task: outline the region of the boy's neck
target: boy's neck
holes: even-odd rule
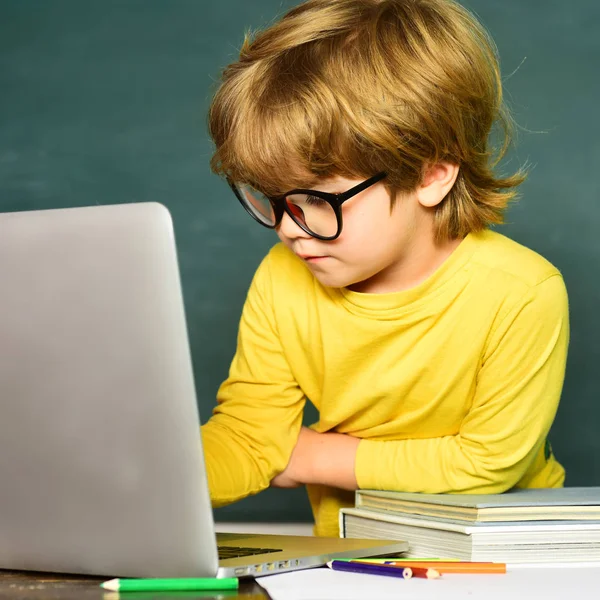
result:
[[[414,244],[409,252],[387,268],[368,279],[349,286],[350,291],[362,293],[379,294],[399,292],[411,289],[426,281],[448,258],[461,243],[463,238],[448,240],[437,244],[432,238],[424,237]]]

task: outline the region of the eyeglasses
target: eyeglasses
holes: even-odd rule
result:
[[[307,189],[294,189],[280,196],[272,197],[264,194],[247,184],[238,184],[230,180],[228,182],[239,201],[249,214],[259,223],[268,228],[274,229],[279,225],[285,211],[300,228],[313,237],[323,240],[333,240],[340,236],[342,229],[342,214],[341,207],[344,202],[385,178],[387,174],[382,172],[340,194],[336,194]]]

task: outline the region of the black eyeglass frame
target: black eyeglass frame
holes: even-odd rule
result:
[[[304,231],[311,236],[324,241],[332,241],[340,236],[343,225],[341,206],[345,202],[388,176],[386,172],[381,172],[358,184],[347,191],[337,194],[317,190],[305,189],[295,189],[275,197],[265,195],[271,204],[275,218],[275,223],[271,225],[261,220],[251,209],[243,198],[242,194],[235,183],[228,178],[227,181],[238,200],[251,217],[260,224],[270,229],[275,229],[281,222],[284,212]],[[314,233],[304,224],[299,222],[286,203],[285,198],[294,194],[304,194],[314,196],[324,200],[332,207],[336,216],[337,224],[337,232],[331,236],[324,236]]]

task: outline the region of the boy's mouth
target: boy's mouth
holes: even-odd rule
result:
[[[328,256],[322,255],[299,255],[301,254],[297,255],[302,259],[307,262],[318,262],[324,259],[328,258]]]

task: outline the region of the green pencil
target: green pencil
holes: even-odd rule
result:
[[[166,579],[153,578],[149,579],[112,579],[99,585],[106,590],[123,592],[130,591],[190,591],[213,590],[231,590],[239,588],[239,582],[238,578],[188,578]]]

